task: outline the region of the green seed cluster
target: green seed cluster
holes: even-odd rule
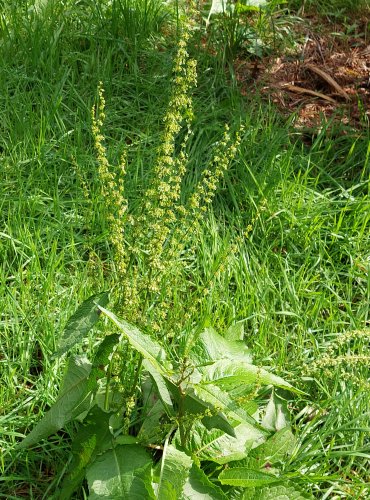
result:
[[[326,352],[307,367],[306,374],[313,376],[318,373],[324,373],[325,377],[331,379],[337,375],[339,368],[339,373],[342,380],[350,381],[358,386],[370,388],[370,381],[365,379],[361,373],[361,368],[368,368],[370,365],[370,350],[365,348],[363,342],[360,342],[362,353],[357,352],[356,342],[370,338],[370,329],[363,329],[361,330],[355,330],[346,332],[340,335],[327,347]],[[347,350],[344,355],[339,352],[343,350]]]
[[[126,151],[122,154],[118,169],[112,167],[108,161],[104,135],[101,133],[105,118],[105,102],[103,84],[100,82],[98,90],[99,100],[98,110],[94,106],[92,110],[92,131],[94,139],[102,194],[104,200],[110,231],[110,238],[115,250],[116,256],[116,263],[118,270],[119,278],[126,276],[127,264],[127,257],[124,242],[124,238],[125,226],[127,222],[127,201],[124,196],[124,178],[126,170]]]
[[[188,21],[183,27],[173,67],[172,91],[164,119],[163,131],[155,162],[151,170],[149,188],[144,192],[140,213],[130,214],[124,192],[124,183],[127,166],[126,153],[122,155],[118,168],[109,163],[102,129],[105,117],[105,101],[102,84],[98,90],[98,106],[92,109],[92,131],[94,138],[102,197],[110,232],[110,240],[114,250],[120,313],[127,319],[150,332],[169,338],[190,319],[193,311],[189,308],[181,313],[181,318],[170,318],[179,312],[173,306],[176,294],[188,292],[189,283],[184,280],[184,271],[191,238],[197,230],[213,200],[220,182],[237,153],[241,142],[242,126],[233,136],[227,125],[208,168],[204,169],[200,180],[187,200],[182,199],[182,183],[187,171],[187,143],[192,134],[193,108],[191,93],[197,82],[196,61],[190,58],[187,49],[190,33],[190,25]],[[176,147],[176,141],[180,133],[184,133],[181,144]]]

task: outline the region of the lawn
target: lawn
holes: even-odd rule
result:
[[[218,474],[225,463],[202,460],[202,484],[208,496],[184,498],[277,498],[280,485],[293,485],[289,498],[369,498],[370,441],[369,352],[370,322],[370,157],[368,113],[345,122],[343,107],[314,125],[298,127],[295,120],[301,108],[285,113],[258,82],[239,80],[240,59],[265,61],[241,35],[246,19],[213,15],[206,32],[207,4],[202,21],[198,11],[181,20],[181,5],[153,1],[9,1],[0,14],[0,219],[0,496],[7,499],[67,498],[58,495],[71,463],[71,448],[81,424],[78,419],[64,423],[49,437],[22,449],[19,445],[56,401],[69,356],[87,356],[91,360],[108,334],[123,333],[106,314],[65,354],[56,356],[68,320],[89,296],[110,291],[108,310],[137,327],[150,339],[134,352],[130,335],[118,344],[105,365],[104,397],[119,398],[113,418],[120,419],[123,437],[138,439],[145,380],[142,358],[151,345],[161,345],[174,366],[183,366],[181,383],[187,379],[190,345],[202,330],[212,328],[251,350],[254,364],[294,386],[293,392],[274,382],[253,388],[253,414],[262,426],[271,384],[276,386],[274,432],[288,427],[295,441],[286,454],[262,463],[263,483],[221,483]],[[351,41],[355,5],[343,2],[334,19],[321,3],[310,1],[303,12],[299,2],[278,3],[266,14],[264,27],[273,18],[277,33],[313,12],[326,26],[347,27],[346,44]],[[250,33],[263,36],[259,51],[300,55],[303,42],[294,31],[271,42],[271,31],[258,28],[258,13],[249,13]],[[161,459],[169,449],[184,467],[185,436],[175,437],[175,429],[153,446],[143,445],[155,465],[161,462],[160,484],[167,466]],[[197,62],[197,85],[185,60],[179,73],[174,69],[183,27],[193,15],[186,49]],[[93,488],[94,462],[71,498],[117,498]],[[157,498],[183,498],[165,488]],[[105,144],[108,170],[96,149]],[[178,110],[181,130],[170,132]],[[266,474],[274,478],[270,493],[265,489]],[[360,112],[361,96],[351,96]],[[163,170],[174,163],[176,176]],[[166,182],[170,193],[169,201],[164,196]],[[279,412],[286,425],[278,427]],[[101,129],[105,141],[96,141]],[[170,388],[172,379],[162,372]],[[230,29],[240,37],[231,39]],[[105,104],[103,123],[102,94]]]

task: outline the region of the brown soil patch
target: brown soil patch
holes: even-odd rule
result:
[[[293,54],[265,58],[257,62],[252,62],[239,58],[235,65],[235,72],[243,93],[250,94],[252,86],[256,86],[277,105],[280,111],[287,116],[294,114],[293,123],[295,128],[306,130],[316,129],[335,116],[335,122],[353,129],[360,129],[369,124],[370,116],[370,42],[366,39],[365,34],[354,36],[346,36],[340,27],[328,24],[324,27],[321,21],[311,20],[296,28],[297,38],[303,41],[296,46]]]

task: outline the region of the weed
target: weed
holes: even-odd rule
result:
[[[188,335],[175,335],[169,343],[173,367],[190,352],[189,334],[200,335],[210,323],[229,338],[240,341],[242,328],[246,343],[252,347],[258,365],[268,365],[306,392],[289,401],[297,443],[277,466],[278,474],[297,476],[315,497],[367,498],[369,463],[367,365],[346,363],[345,355],[367,353],[369,340],[362,336],[338,346],[339,332],[366,331],[369,325],[369,151],[365,117],[363,130],[332,136],[323,125],[310,148],[292,140],[287,125],[272,106],[256,96],[246,100],[228,85],[223,67],[190,40],[189,52],[198,59],[198,85],[194,91],[192,131],[185,147],[187,172],[182,181],[179,207],[190,198],[223,135],[224,123],[245,124],[236,158],[224,173],[209,209],[188,234],[175,278],[176,288],[171,291],[170,318],[180,318]],[[107,2],[66,2],[48,2],[47,16],[31,8],[35,2],[5,2],[1,12],[0,77],[0,166],[2,177],[0,188],[0,397],[1,495],[7,498],[50,498],[69,467],[70,442],[78,428],[74,423],[26,451],[15,447],[56,400],[65,362],[52,358],[62,330],[80,303],[97,290],[108,290],[116,283],[111,304],[118,311],[117,259],[102,199],[102,183],[97,171],[95,147],[90,133],[91,113],[99,81],[104,82],[107,105],[104,131],[107,159],[120,158],[123,149],[127,151],[124,196],[128,201],[127,218],[141,215],[143,197],[150,183],[163,129],[163,111],[170,98],[176,19],[163,19],[170,24],[151,24],[149,39],[130,40],[123,24],[114,32]],[[130,380],[125,392],[128,410],[119,423],[136,436],[148,433],[142,421],[155,397],[131,394],[139,356],[123,340],[113,357],[109,377],[112,390]],[[92,358],[109,327],[102,321],[71,350]],[[330,367],[330,378],[320,369],[304,376],[302,367],[313,367],[331,346],[342,363]],[[102,408],[113,399],[101,380],[97,397]],[[147,257],[143,251],[135,259],[140,272]],[[187,125],[175,141],[176,160]],[[163,450],[152,446],[149,453],[158,462]],[[170,325],[165,334],[154,332],[156,339],[172,336]],[[230,498],[240,490],[224,484]],[[170,432],[174,421],[166,419],[163,432]],[[265,409],[266,393],[259,393],[261,409]],[[271,484],[275,496],[288,493]],[[84,178],[89,205],[81,187],[80,178]],[[88,496],[86,483],[76,497]],[[235,392],[235,400],[242,405],[244,395]],[[153,291],[150,300],[160,311]],[[120,174],[120,168],[112,166],[110,172]],[[341,379],[342,371],[350,375],[349,380]],[[161,299],[168,294],[164,284]],[[150,325],[151,309],[145,321]],[[185,322],[183,311],[191,314]]]
[[[188,200],[182,201],[181,187],[186,171],[187,156],[186,146],[191,133],[191,124],[193,116],[192,101],[189,95],[196,82],[195,61],[188,58],[186,47],[189,36],[188,30],[183,32],[174,64],[173,88],[164,121],[164,129],[153,169],[149,176],[149,188],[143,193],[142,206],[138,214],[128,213],[126,200],[123,195],[126,166],[126,153],[123,154],[119,168],[115,170],[109,165],[101,131],[105,116],[105,101],[101,87],[99,91],[99,106],[98,119],[93,110],[93,132],[99,168],[102,196],[110,229],[110,238],[114,247],[116,256],[117,278],[121,308],[127,318],[145,328],[161,332],[176,324],[176,334],[185,326],[179,317],[169,318],[175,297],[170,294],[173,289],[178,297],[179,290],[188,293],[176,280],[182,280],[186,262],[187,242],[197,233],[197,226],[213,199],[218,185],[229,165],[237,153],[240,140],[240,131],[233,140],[226,127],[223,139],[219,143],[209,169],[204,169],[200,180]],[[184,123],[186,127],[186,133],[178,150],[175,142]],[[181,313],[182,320],[191,318],[188,314]]]

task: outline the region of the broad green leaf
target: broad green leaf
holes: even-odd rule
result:
[[[169,445],[164,447],[162,459],[160,463],[158,485],[156,489],[156,498],[159,500],[177,500],[183,497],[183,491],[185,484],[189,477],[191,466],[192,468],[192,459],[182,451],[178,450],[173,445]]]
[[[137,438],[141,444],[146,445],[153,444],[157,444],[163,442],[173,426],[173,423],[168,422],[167,424],[163,422],[163,418],[166,414],[162,403],[159,399],[150,409],[146,415],[138,433]]]
[[[234,436],[234,430],[224,413],[221,412],[215,405],[200,398],[194,393],[193,385],[186,388],[186,394],[184,400],[180,403],[182,404],[186,415],[191,415],[198,416],[209,430],[213,428],[217,428],[233,436]],[[178,386],[174,384],[171,380],[167,380],[167,385],[174,401],[179,404],[182,397]]]
[[[204,401],[193,393],[189,392],[184,399],[184,410],[187,415],[198,415],[205,426],[208,430],[215,428],[227,433],[232,436],[235,436],[234,430],[224,413],[220,412],[214,405],[208,402]]]
[[[252,488],[245,491],[242,497],[242,500],[314,500],[314,497],[307,493],[301,491],[297,486],[292,483],[288,481],[284,481],[284,484],[275,485],[270,485],[265,487],[257,488]]]
[[[254,399],[253,395],[255,391],[254,385],[249,388],[245,385],[241,384],[241,385],[230,388],[229,386],[227,391],[231,399],[238,402],[239,406],[245,410],[248,414],[252,416],[259,415],[259,405]]]
[[[129,435],[121,435],[114,439],[116,444],[129,445],[135,444],[139,444],[138,439],[137,437]]]
[[[287,402],[283,399],[277,396],[274,390],[271,395],[268,403],[266,409],[265,414],[261,422],[262,426],[269,430],[277,431],[282,429],[289,425],[289,413],[287,407]]]
[[[89,409],[91,401],[91,393],[88,388],[88,380],[92,366],[85,356],[75,356],[70,358],[67,369],[58,398],[52,407],[36,425],[29,435],[20,443],[20,447],[25,448],[37,443],[41,440],[58,431],[68,422]]]
[[[229,422],[226,417],[223,413],[220,412],[216,414],[211,416],[202,416],[201,421],[207,430],[218,429],[235,438],[235,430]]]
[[[192,350],[192,357],[194,360],[195,364],[201,365],[223,359],[227,359],[237,361],[242,361],[249,363],[253,360],[250,352],[246,345],[243,341],[236,341],[228,340],[219,334],[212,328],[206,328],[199,336]]]
[[[152,461],[150,456],[140,445],[119,445],[97,457],[93,464],[88,467],[86,475],[90,493],[89,500],[107,499],[111,500],[116,499],[128,499],[132,500],[153,499],[155,498],[151,483],[151,471]]]
[[[219,386],[223,388],[231,388],[240,384],[251,385],[255,384],[272,385],[291,390],[295,390],[291,385],[282,378],[268,372],[262,368],[256,367],[256,366],[239,360],[223,359],[202,368],[203,378],[204,383],[208,383]]]
[[[193,427],[187,447],[190,452],[201,460],[207,460],[215,462],[219,464],[224,464],[236,460],[240,460],[248,456],[251,449],[259,445],[266,439],[267,434],[250,424],[246,423],[235,425],[234,430],[235,438],[217,429],[207,430],[203,424],[196,422]],[[178,440],[178,436],[176,436],[176,441]]]
[[[63,332],[58,344],[58,348],[54,356],[60,356],[69,350],[75,345],[81,341],[81,340],[99,320],[100,312],[97,306],[107,306],[109,299],[108,292],[104,292],[92,296],[83,302],[68,321]]]
[[[232,468],[224,469],[220,474],[218,480],[223,484],[238,487],[250,488],[255,487],[259,487],[271,484],[278,482],[281,482],[281,478],[274,477],[272,475],[242,467],[236,467]]]
[[[143,360],[143,367],[147,370],[155,385],[159,396],[167,413],[169,416],[174,415],[174,412],[172,400],[164,378],[162,376],[151,363],[146,360]]]
[[[88,386],[89,390],[94,391],[96,390],[98,378],[99,379],[103,378],[106,374],[104,368],[110,361],[110,357],[112,354],[116,345],[118,344],[120,336],[117,334],[113,334],[105,337],[100,344],[94,356],[92,369],[89,377]]]
[[[247,469],[266,473],[271,474],[276,474],[280,472],[273,468],[263,466],[266,462],[261,461],[251,456],[249,453],[247,457],[240,460],[236,460],[228,463],[228,468],[242,467]],[[250,451],[253,452],[254,450]]]
[[[115,347],[118,343],[121,337],[117,334],[112,334],[104,337],[103,341],[99,345],[97,350],[94,356],[93,363],[94,367],[106,366],[110,361],[110,359]]]
[[[248,12],[253,11],[258,11],[263,7],[267,6],[267,1],[265,0],[248,0],[245,4],[240,2],[237,2],[236,6],[235,6],[238,13]]]
[[[225,333],[224,338],[229,341],[236,341],[238,342],[243,341],[244,335],[244,323],[240,322],[239,322],[230,326]]]
[[[227,497],[221,489],[209,480],[204,472],[193,463],[192,468],[191,466],[190,474],[184,486],[182,499],[186,500],[227,500]]]
[[[175,413],[173,407],[172,400],[164,378],[147,360],[143,360],[144,367],[148,372],[146,379],[144,378],[142,385],[142,391],[143,407],[142,411],[144,419],[138,434],[138,438],[142,444],[153,444],[162,442],[170,430],[173,426],[173,417]],[[177,387],[173,386],[177,391]]]
[[[251,456],[257,459],[260,463],[262,467],[266,462],[274,464],[278,462],[284,462],[292,453],[296,445],[296,439],[292,433],[289,426],[277,432],[264,443],[252,451]]]
[[[125,408],[126,399],[125,395],[123,391],[123,387],[110,382],[104,377],[98,385],[97,383],[97,388],[94,392],[94,398],[93,402],[97,405],[104,411],[110,413],[112,416],[111,423],[118,428],[117,422],[117,412],[122,412],[122,408]],[[116,416],[113,418],[114,413]],[[121,421],[122,424],[122,418]]]
[[[68,500],[84,478],[86,469],[99,453],[112,446],[112,437],[109,430],[109,415],[95,406],[84,420],[72,442],[72,451],[73,457],[57,497],[60,500]]]
[[[197,384],[193,386],[194,394],[197,398],[205,403],[208,403],[213,408],[221,412],[227,417],[235,420],[241,423],[249,423],[262,429],[262,427],[257,424],[254,418],[247,413],[243,408],[230,398],[227,392],[216,385],[209,383]]]
[[[161,375],[171,376],[172,372],[172,368],[170,364],[166,359],[166,353],[159,343],[154,340],[148,335],[143,334],[139,329],[127,322],[119,319],[111,312],[99,306],[99,309],[109,318],[110,318],[123,333],[132,347],[138,351],[144,358],[148,360]]]
[[[281,465],[286,462],[286,461],[292,453],[296,444],[296,440],[288,427],[276,433],[262,444],[252,449],[246,458],[228,463],[230,468],[238,467],[261,472],[271,475],[276,475],[280,473]]]

